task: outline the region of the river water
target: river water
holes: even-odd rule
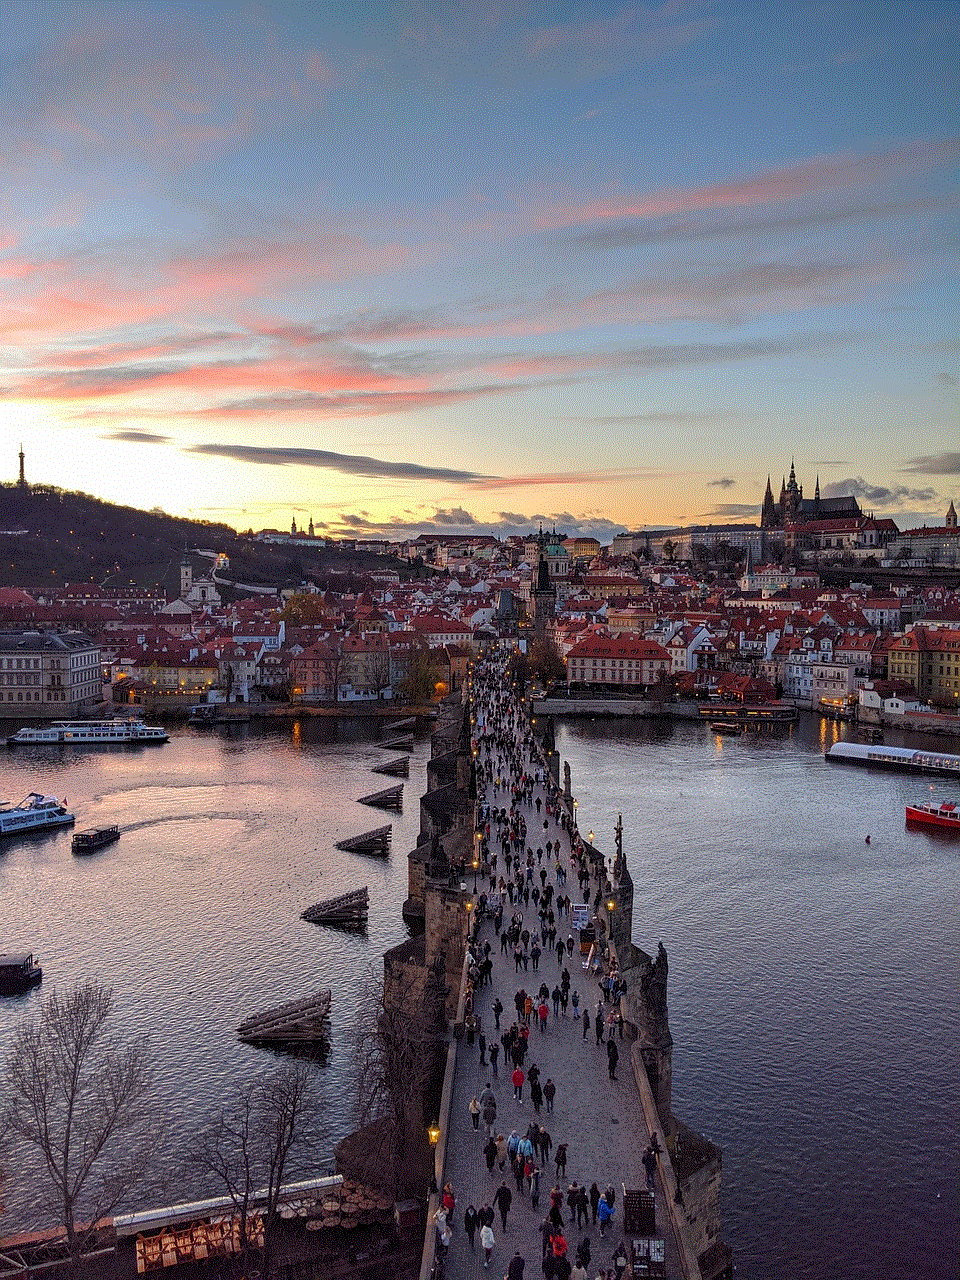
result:
[[[960,1012],[960,842],[904,830],[904,803],[919,794],[956,795],[956,785],[825,765],[821,753],[837,731],[810,718],[783,739],[719,739],[697,724],[570,720],[558,726],[558,748],[571,767],[581,829],[611,851],[616,814],[623,812],[625,850],[635,882],[635,941],[651,951],[662,938],[670,956],[670,1018],[674,1041],[674,1110],[724,1148],[723,1227],[744,1280],[821,1276],[857,1280],[894,1276],[947,1280],[957,1276],[958,1016]],[[152,1036],[168,1129],[164,1168],[176,1172],[178,1197],[195,1191],[175,1154],[231,1088],[276,1061],[273,1054],[238,1044],[234,1029],[245,1016],[324,985],[333,987],[331,1050],[320,1070],[324,1132],[330,1146],[353,1125],[351,1035],[364,995],[363,976],[406,932],[398,911],[406,892],[406,852],[415,843],[429,743],[418,734],[400,817],[355,804],[357,797],[394,783],[370,768],[397,754],[376,744],[392,732],[372,722],[313,720],[212,730],[178,729],[164,746],[97,749],[25,748],[0,755],[0,794],[15,801],[34,788],[67,797],[82,826],[120,823],[121,841],[86,859],[72,858],[68,831],[5,844],[0,856],[0,949],[35,949],[43,955],[45,985],[25,998],[0,1000],[0,1046],[49,989],[93,976],[114,987],[120,1025]],[[368,930],[358,935],[310,925],[298,918],[305,905],[367,883],[372,895]],[[46,1219],[29,1173],[14,1169],[2,1230]],[[333,841],[393,821],[393,853],[385,860],[335,852]]]

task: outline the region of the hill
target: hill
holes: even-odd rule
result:
[[[198,548],[225,553],[230,559],[230,576],[254,585],[298,586],[305,578],[322,577],[329,573],[362,573],[372,568],[396,568],[406,577],[413,571],[407,562],[336,548],[286,547],[257,542],[224,524],[178,518],[156,510],[149,512],[109,503],[86,494],[44,486],[0,485],[0,584],[27,588],[85,582],[158,588],[173,596],[179,592],[181,562],[187,553],[197,575],[210,573],[210,559],[188,554]]]

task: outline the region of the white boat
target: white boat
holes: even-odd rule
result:
[[[39,793],[31,793],[16,806],[11,806],[9,802],[0,802],[0,836],[12,835],[52,827],[72,825],[75,821],[75,815],[67,811],[64,803],[54,796],[46,796]]]
[[[141,719],[117,717],[103,720],[85,720],[74,722],[56,721],[40,726],[22,728],[7,739],[7,746],[49,744],[64,744],[85,745],[166,742],[169,736],[164,727],[148,726]]]
[[[826,761],[853,764],[877,768],[893,769],[908,772],[929,773],[960,778],[960,755],[940,751],[920,750],[883,745],[866,745],[844,742],[839,742],[832,745],[825,754]]]

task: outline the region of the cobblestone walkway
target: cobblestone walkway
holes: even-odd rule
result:
[[[539,1277],[542,1254],[540,1227],[550,1207],[551,1188],[561,1186],[565,1225],[571,1220],[565,1197],[570,1183],[612,1185],[617,1193],[614,1220],[601,1239],[597,1225],[580,1230],[564,1225],[572,1264],[582,1237],[590,1239],[590,1280],[612,1266],[612,1257],[622,1239],[623,1188],[646,1185],[641,1160],[648,1136],[630,1066],[628,1038],[617,1044],[621,1051],[616,1081],[609,1080],[606,1045],[597,1043],[592,1023],[585,1039],[580,1019],[554,1016],[552,1000],[545,1034],[532,1024],[526,1068],[535,1062],[541,1069],[540,1085],[551,1077],[557,1089],[553,1113],[535,1113],[525,1082],[522,1102],[515,1101],[510,1078],[512,1064],[504,1064],[501,1047],[498,1078],[480,1062],[479,1044],[460,1043],[448,1141],[445,1177],[456,1195],[452,1241],[446,1263],[447,1276],[503,1275],[517,1249],[526,1261],[524,1280]],[[495,1132],[508,1137],[513,1129],[522,1137],[532,1119],[544,1126],[554,1142],[550,1160],[542,1168],[539,1207],[534,1210],[527,1196],[519,1194],[509,1164],[488,1174],[483,1154],[486,1137],[483,1124],[474,1132],[468,1106],[489,1082],[498,1101]],[[538,969],[516,972],[512,948],[503,953],[491,919],[480,924],[480,943],[491,941],[492,983],[478,988],[474,1006],[488,1040],[500,1040],[491,1006],[498,995],[503,1005],[501,1032],[515,1021],[514,993],[521,987],[534,995],[544,981],[552,991],[563,970],[555,952],[544,951]],[[494,1223],[496,1242],[487,1272],[477,1236],[475,1252],[470,1249],[463,1223],[464,1209],[491,1204],[502,1179],[514,1197],[503,1232],[498,1213]],[[523,810],[528,826],[528,843],[534,847],[560,839],[564,866],[568,865],[569,841],[552,818],[544,831],[544,812],[537,814],[534,801],[545,793],[540,786]],[[584,971],[577,947],[571,957],[563,957],[581,1004],[594,1014],[600,992],[595,976]],[[669,1233],[660,1226],[660,1184],[656,1195],[659,1234],[667,1236],[667,1275],[680,1274]],[[558,1179],[552,1157],[559,1143],[568,1144],[566,1177]],[[490,788],[487,799],[492,805],[510,807],[509,789]],[[524,923],[533,931],[538,922],[533,900],[524,910]],[[571,875],[563,891],[578,901],[577,882]],[[566,939],[570,926],[567,917],[558,918],[558,937]],[[514,909],[504,901],[504,928]],[[554,862],[543,859],[555,884]]]

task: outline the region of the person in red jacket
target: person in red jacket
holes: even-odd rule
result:
[[[514,1088],[514,1096],[517,1101],[522,1101],[522,1089],[526,1077],[522,1067],[517,1066],[512,1073],[512,1081]]]

